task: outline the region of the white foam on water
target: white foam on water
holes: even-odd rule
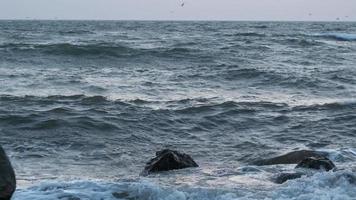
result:
[[[146,180],[132,182],[114,183],[108,183],[97,181],[56,182],[46,182],[36,186],[17,190],[14,196],[13,200],[28,200],[69,199],[94,200],[101,199],[105,200],[124,199],[149,200],[197,200],[201,199],[224,200],[231,200],[235,199],[248,200],[256,199],[271,200],[282,200],[286,199],[301,200],[325,200],[329,199],[338,200],[353,200],[356,196],[356,172],[342,170],[344,171],[317,173],[310,177],[303,177],[299,179],[291,180],[281,185],[276,185],[268,190],[245,187],[231,189],[217,188],[206,188],[190,186],[165,186]]]
[[[273,199],[280,200],[284,199],[301,200],[332,200],[354,200],[356,197],[356,176],[355,172],[347,171],[339,171],[337,172],[331,172],[317,173],[310,177],[306,177],[299,179],[289,181],[280,188],[272,192],[271,197],[266,199]]]
[[[68,199],[95,200],[99,199],[108,200],[120,199],[153,200],[157,199],[168,200],[206,199],[227,200],[236,198],[234,194],[226,192],[222,192],[218,190],[196,189],[192,191],[187,190],[187,191],[159,186],[159,185],[147,181],[143,181],[131,183],[114,183],[92,182],[82,181],[84,182],[49,182],[25,189],[19,189],[15,194],[13,200],[29,200]]]

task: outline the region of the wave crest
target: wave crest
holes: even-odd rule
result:
[[[323,37],[322,38],[334,40],[339,41],[356,41],[356,34],[340,33],[326,33],[324,34],[319,34],[315,36],[319,37]]]
[[[97,56],[120,57],[143,56],[147,56],[168,57],[166,56],[174,57],[194,55],[198,53],[200,50],[187,47],[159,47],[150,49],[140,48],[136,48],[114,43],[102,43],[84,44],[62,43],[39,44],[19,43],[6,43],[0,45],[0,50],[19,52],[20,51],[40,53],[49,55],[62,56]]]

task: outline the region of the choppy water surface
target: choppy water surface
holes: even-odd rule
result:
[[[92,21],[0,21],[0,129],[1,143],[10,156],[17,173],[19,189],[15,195],[15,200],[36,199],[296,199],[352,199],[356,196],[353,184],[346,180],[356,173],[356,23],[201,22],[140,22]],[[335,163],[345,171],[321,173],[277,186],[269,179],[276,173],[292,170],[293,166],[277,166],[259,167],[247,165],[249,161],[281,154],[296,149],[311,149],[328,151]],[[154,151],[168,147],[190,153],[202,167],[146,177],[138,177],[146,161],[154,156]]]

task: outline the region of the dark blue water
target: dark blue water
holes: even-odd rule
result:
[[[283,185],[274,185],[269,178],[276,173],[292,169],[293,166],[254,167],[247,164],[252,160],[269,157],[298,149],[310,149],[328,151],[335,163],[355,175],[356,157],[356,23],[256,22],[149,22],[127,21],[0,21],[0,127],[1,145],[6,149],[16,170],[19,186],[14,199],[118,199],[111,194],[121,190],[129,195],[124,198],[149,199],[268,199],[352,199],[355,195],[354,186],[343,180],[343,172],[321,173],[311,177],[289,182]],[[155,151],[168,147],[180,150],[192,155],[201,167],[148,177],[138,177],[146,161],[154,156]]]

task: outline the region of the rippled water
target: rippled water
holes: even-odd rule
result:
[[[19,188],[14,199],[133,199],[304,199],[351,199],[356,195],[347,179],[348,175],[355,176],[356,160],[356,23],[206,22],[70,21],[0,21],[0,128],[1,144],[9,154],[17,174]],[[315,149],[329,152],[333,161],[346,172],[324,173],[279,185],[273,184],[270,180],[275,173],[291,170],[293,166],[256,167],[248,164],[252,160],[278,155],[296,149]],[[138,177],[146,161],[154,156],[155,151],[168,147],[190,153],[201,167],[146,177]]]

